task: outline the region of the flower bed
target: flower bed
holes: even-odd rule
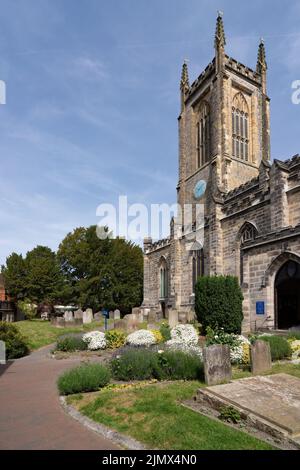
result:
[[[99,331],[93,331],[83,335],[82,339],[87,345],[88,349],[93,351],[94,350],[105,349],[107,346],[107,340],[106,342],[105,334]]]
[[[131,346],[141,347],[145,347],[150,346],[156,344],[157,341],[154,333],[148,330],[144,330],[142,329],[132,333],[127,336],[126,343],[127,344]]]

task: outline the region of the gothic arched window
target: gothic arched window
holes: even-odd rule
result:
[[[242,93],[237,93],[234,98],[233,102],[232,111],[232,155],[243,160],[248,161],[249,159],[249,116],[248,107],[245,99]]]
[[[197,156],[197,168],[199,168],[209,161],[210,151],[210,122],[209,107],[207,103],[203,103],[199,111],[199,117],[196,128],[197,136],[196,134]]]
[[[246,223],[245,223],[241,230],[240,235],[240,240],[241,244],[242,244],[249,241],[254,240],[257,234],[257,230],[253,224],[248,222]]]
[[[193,294],[195,291],[195,287],[197,280],[199,277],[204,275],[204,254],[203,249],[197,249],[192,252],[192,282]]]
[[[159,273],[160,277],[160,298],[163,299],[167,297],[168,295],[168,270],[166,261],[163,257],[160,263]]]

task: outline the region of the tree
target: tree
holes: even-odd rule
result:
[[[26,294],[26,271],[25,262],[22,256],[16,253],[12,253],[6,260],[6,266],[2,266],[1,270],[4,277],[5,285],[7,291],[10,297],[15,300],[21,300],[25,298]]]
[[[241,289],[237,278],[233,276],[204,276],[198,278],[195,290],[195,309],[198,320],[202,325],[205,332],[208,325],[212,328],[223,328],[226,333],[240,333],[243,316],[242,305],[243,297]]]
[[[72,286],[74,301],[78,302],[82,307],[90,307],[97,309],[104,307],[110,309],[119,308],[125,313],[129,312],[133,306],[141,305],[142,297],[143,269],[143,259],[142,250],[132,243],[119,238],[113,239],[99,239],[96,232],[96,225],[88,228],[81,227],[68,234],[59,246],[58,257],[63,271]]]
[[[66,283],[55,253],[50,248],[43,246],[38,246],[27,253],[25,260],[26,276],[26,294],[27,298],[34,302],[40,303],[46,301],[51,303],[60,299]]]

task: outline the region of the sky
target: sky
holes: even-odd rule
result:
[[[223,10],[228,54],[255,69],[259,39],[264,36],[268,66],[268,92],[271,99],[271,132],[272,158],[287,159],[299,152],[300,105],[292,104],[292,82],[300,79],[300,1],[254,0],[247,2],[229,0],[0,0],[0,79],[6,83],[6,104],[0,107],[0,265],[11,252],[26,253],[38,244],[50,246],[55,251],[65,235],[76,227],[99,223],[95,208],[102,203],[117,203],[119,195],[127,195],[129,203],[175,203],[178,166],[177,120],[180,102],[179,85],[182,62],[188,58],[191,83],[214,56],[213,43],[217,10]]]

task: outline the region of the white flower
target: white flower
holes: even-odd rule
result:
[[[154,335],[151,331],[141,329],[143,330],[138,330],[132,333],[127,336],[126,343],[133,346],[148,346],[152,345],[156,343],[156,339]]]
[[[158,354],[163,354],[164,352],[164,350],[158,350]]]
[[[183,325],[178,325],[175,327],[171,329],[171,340],[173,340],[180,343],[184,343],[188,345],[198,345],[198,334],[195,328],[191,325],[185,324],[181,324]]]
[[[200,360],[201,358],[202,360],[202,349],[197,345],[180,341],[176,339],[171,339],[165,343],[168,350],[169,349],[174,350],[178,350],[188,354],[198,356]]]
[[[107,345],[107,342],[105,338],[105,334],[103,332],[97,331],[93,331],[83,335],[82,339],[87,345],[89,350],[92,350],[105,349]]]

